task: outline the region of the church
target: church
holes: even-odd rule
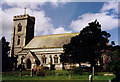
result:
[[[17,61],[16,66],[19,66],[22,62],[26,69],[30,69],[33,68],[34,65],[38,65],[36,66],[43,65],[45,67],[46,67],[50,68],[50,64],[53,64],[56,70],[61,70],[62,68],[62,63],[60,61],[60,56],[63,52],[63,46],[64,44],[68,44],[70,42],[71,38],[79,34],[80,33],[70,33],[62,34],[46,35],[38,36],[34,36],[34,29],[35,21],[35,17],[29,15],[25,13],[26,14],[15,16],[13,18],[13,22],[14,22],[12,34],[11,40],[10,57],[17,57]],[[68,65],[66,68],[66,70],[68,66],[69,67]]]

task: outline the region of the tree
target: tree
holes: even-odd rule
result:
[[[97,62],[101,55],[100,55],[102,50],[106,48],[109,41],[109,39],[108,39],[111,35],[105,31],[101,31],[101,26],[97,20],[96,20],[93,22],[89,23],[89,26],[87,26],[80,31],[80,34],[74,37],[72,37],[70,43],[68,44],[63,45],[64,51],[64,55],[61,55],[61,60],[65,60],[63,61],[66,62],[78,63],[80,64],[82,62],[88,62],[90,63],[92,67],[96,65]],[[66,60],[64,59],[65,57],[66,59]]]
[[[103,65],[104,63],[103,67],[104,65],[104,70],[106,70],[113,73],[116,77],[114,80],[119,80],[120,82],[120,46],[116,45],[118,46],[112,46],[115,45],[115,44],[112,40],[111,44],[104,53],[103,56]]]
[[[2,71],[6,71],[7,70],[9,66],[7,65],[9,65],[8,62],[8,56],[10,48],[9,44],[10,43],[6,41],[5,37],[2,37],[0,41],[2,44]]]

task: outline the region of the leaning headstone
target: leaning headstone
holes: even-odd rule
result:
[[[92,82],[93,78],[93,76],[91,75],[89,75],[89,82]]]
[[[111,80],[108,80],[108,82],[111,82]]]
[[[22,76],[22,69],[20,69],[20,76]]]
[[[94,73],[94,66],[92,70],[93,70],[92,73],[93,71],[93,77],[95,73]]]

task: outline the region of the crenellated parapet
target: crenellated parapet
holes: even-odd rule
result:
[[[35,17],[30,16],[27,14],[23,14],[25,15],[21,15],[13,16],[13,21],[17,20],[21,20],[29,18],[33,18],[31,19],[35,20]]]

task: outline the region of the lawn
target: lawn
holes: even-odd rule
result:
[[[53,71],[48,71],[48,74],[45,76],[30,76],[31,72],[29,71],[23,71],[23,76],[20,76],[20,72],[18,71],[14,71],[6,72],[2,73],[2,80],[83,80],[81,81],[85,80],[83,81],[88,82],[89,78],[89,75],[92,74],[88,72],[84,72],[81,74],[73,74],[72,72],[71,77],[69,74],[68,76],[68,71],[66,70],[57,70]],[[106,80],[105,82],[107,82],[107,80],[113,80],[112,79],[116,77],[114,76],[105,76],[103,75],[107,72],[99,72],[101,73],[96,73],[98,74],[94,76],[93,79],[94,80]]]

